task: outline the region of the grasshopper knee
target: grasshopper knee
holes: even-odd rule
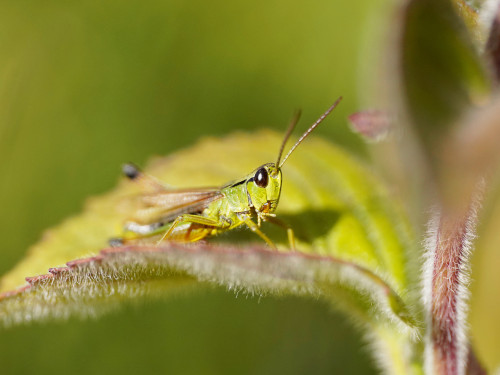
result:
[[[119,247],[124,245],[124,239],[122,238],[112,238],[108,240],[108,243],[110,247]]]

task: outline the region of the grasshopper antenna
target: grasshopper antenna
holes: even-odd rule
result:
[[[295,113],[293,118],[288,128],[280,148],[277,161],[274,165],[279,165],[282,154],[285,146],[287,142],[295,127],[299,120],[301,115],[301,111],[297,110]]]
[[[327,110],[318,120],[310,126],[308,130],[303,134],[286,155],[283,159],[279,165],[279,168],[281,168],[288,158],[302,141],[329,115],[337,106],[342,99],[340,96]],[[285,143],[294,127],[291,127],[287,133],[284,142],[280,151],[280,156]],[[278,157],[278,162],[280,159]]]

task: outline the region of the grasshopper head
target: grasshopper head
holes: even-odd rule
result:
[[[280,198],[282,179],[281,168],[288,158],[302,141],[328,116],[343,98],[339,97],[329,109],[305,131],[288,152],[283,159],[282,156],[285,145],[300,117],[300,112],[296,113],[286,133],[281,145],[276,163],[267,163],[255,170],[253,174],[247,180],[247,191],[249,199],[258,213],[273,213],[276,209]]]
[[[247,181],[247,191],[254,207],[257,212],[270,213],[275,211],[279,201],[281,189],[281,170],[275,163],[269,163],[263,165],[254,171],[253,177],[250,177]]]

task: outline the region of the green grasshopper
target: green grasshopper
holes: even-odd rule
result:
[[[279,202],[282,183],[282,166],[297,147],[334,109],[343,98],[339,97],[335,102],[298,140],[282,160],[281,158],[285,145],[298,121],[300,114],[296,115],[288,128],[280,148],[276,162],[263,164],[244,178],[229,183],[219,188],[172,189],[165,186],[154,178],[143,173],[134,164],[124,164],[123,172],[130,180],[146,182],[155,187],[155,193],[143,194],[141,198],[143,207],[136,215],[139,219],[125,223],[123,237],[110,240],[112,246],[122,245],[130,241],[139,240],[161,235],[158,244],[164,240],[179,242],[193,242],[231,230],[240,226],[245,225],[263,239],[271,248],[276,249],[276,245],[260,229],[262,221],[274,223],[287,230],[290,247],[294,250],[295,244],[293,230],[274,215]],[[257,217],[257,224],[251,219]]]

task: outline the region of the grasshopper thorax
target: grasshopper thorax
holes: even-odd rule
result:
[[[275,163],[267,163],[256,169],[249,177],[246,184],[249,201],[255,210],[260,213],[271,213],[275,211],[279,201],[281,190],[282,177],[281,170]]]

